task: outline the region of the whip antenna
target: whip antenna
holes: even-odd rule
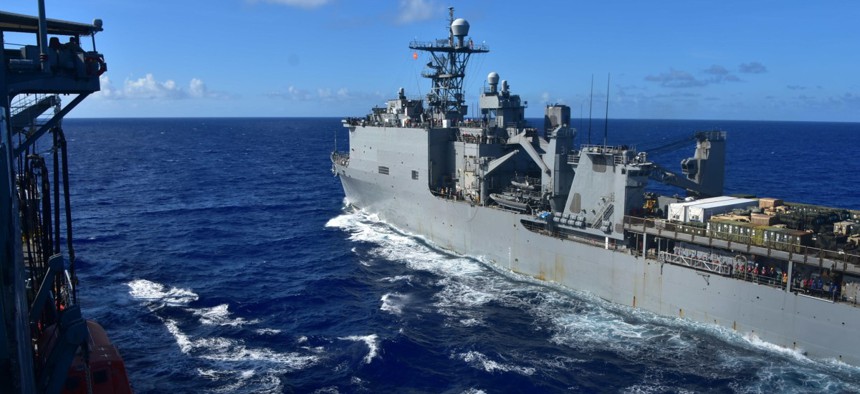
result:
[[[588,139],[588,143],[590,146],[591,142],[592,118],[592,114],[593,94],[593,75],[592,73],[591,84],[591,90],[589,100],[589,118]]]
[[[607,81],[606,105],[606,107],[604,129],[604,139],[603,143],[604,147],[607,145],[608,127],[608,119],[609,99],[610,77],[611,74],[608,74]]]

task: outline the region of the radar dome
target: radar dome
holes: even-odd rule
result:
[[[487,80],[488,84],[492,85],[496,85],[498,83],[499,79],[499,74],[495,72],[490,72],[487,77]]]
[[[466,20],[462,18],[458,18],[452,22],[451,28],[454,36],[459,37],[463,37],[468,35],[470,25]]]

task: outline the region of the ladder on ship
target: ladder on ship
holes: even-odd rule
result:
[[[614,210],[614,193],[610,193],[609,197],[603,197],[601,200],[601,210],[596,214],[591,226],[592,228],[596,229],[600,228],[603,224],[612,214]]]

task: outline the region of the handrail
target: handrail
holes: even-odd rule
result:
[[[669,222],[663,219],[645,218],[629,216],[625,216],[623,220],[626,228],[630,226],[641,226],[643,231],[655,228],[660,236],[678,239],[678,234],[689,235],[693,239],[700,237],[706,239],[708,245],[712,245],[714,240],[725,242],[732,248],[736,250],[744,250],[748,252],[753,248],[763,248],[769,257],[773,252],[781,252],[787,254],[789,259],[797,261],[802,257],[802,263],[812,266],[814,261],[818,261],[820,266],[825,258],[836,263],[842,262],[841,271],[846,272],[850,266],[853,271],[860,273],[860,255],[838,251],[824,249],[792,243],[769,240],[761,245],[730,238],[738,235],[716,231],[701,227]]]

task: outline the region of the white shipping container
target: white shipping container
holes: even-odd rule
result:
[[[687,207],[687,221],[704,223],[708,221],[711,216],[728,212],[737,209],[753,207],[758,205],[758,201],[753,199],[746,199],[736,198],[732,200],[719,201]]]
[[[712,197],[693,201],[673,203],[669,204],[667,219],[673,221],[688,222],[688,207],[696,205],[707,204],[721,201],[734,200],[738,198],[727,196],[720,196],[716,197]]]

